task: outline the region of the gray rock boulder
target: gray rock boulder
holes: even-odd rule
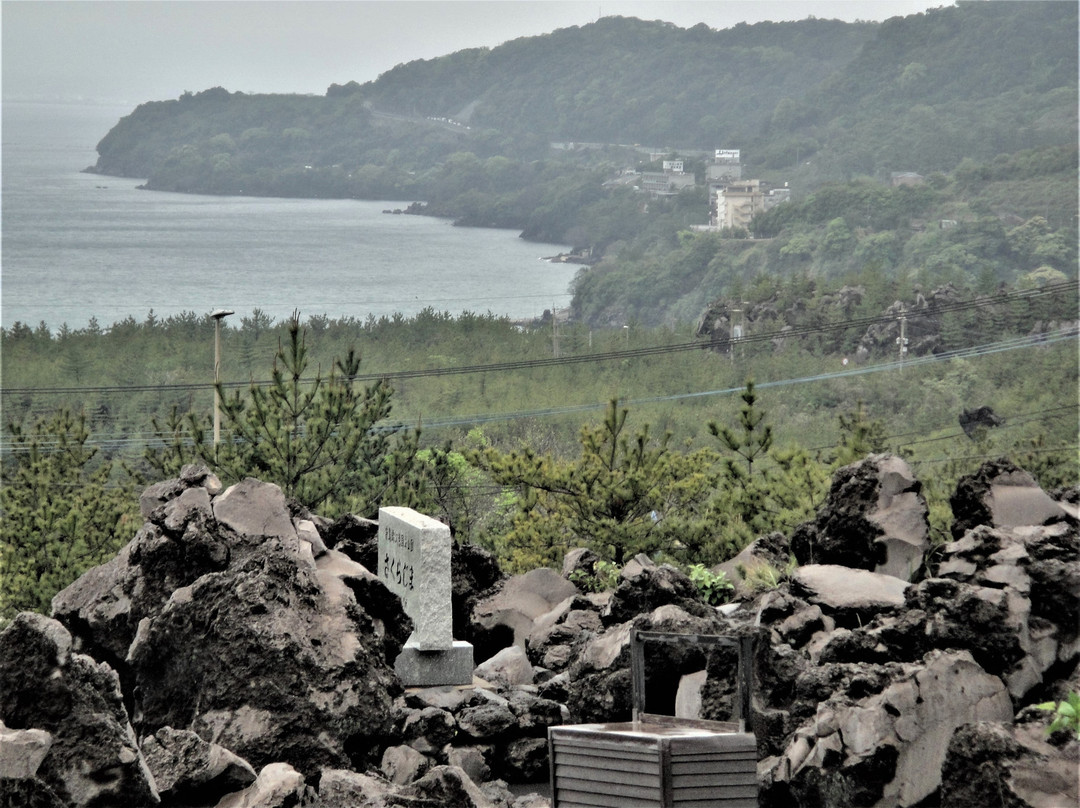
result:
[[[937,791],[941,783],[941,767],[955,729],[973,721],[1012,722],[1013,705],[1001,680],[983,671],[966,652],[932,652],[922,664],[906,664],[888,676],[884,688],[857,700],[838,694],[818,704],[815,716],[796,732],[782,755],[762,762],[766,790],[764,805],[861,805],[882,808],[905,808],[918,805]]]
[[[430,805],[442,808],[498,808],[469,777],[464,770],[451,766],[440,766],[434,768],[419,780],[400,790],[397,797],[388,801],[388,805],[402,806],[417,805]]]
[[[215,808],[293,808],[308,798],[309,792],[302,775],[286,763],[273,763],[263,767],[254,782],[247,788],[224,797],[216,804]]]
[[[524,648],[514,645],[504,649],[477,667],[474,672],[475,676],[486,681],[508,686],[531,685],[535,677],[535,671]]]
[[[25,779],[34,777],[53,743],[52,734],[40,729],[9,729],[0,721],[0,779]]]
[[[905,461],[893,455],[877,454],[836,471],[827,499],[814,521],[797,527],[791,538],[791,549],[800,564],[833,564],[873,571],[910,581],[922,566],[923,557],[929,546],[929,524],[927,504],[921,493],[921,485],[914,477]]]
[[[435,757],[441,755],[443,749],[452,742],[458,731],[458,725],[453,714],[448,710],[433,706],[428,706],[417,710],[409,709],[404,710],[401,734],[405,743],[423,754]]]
[[[539,568],[503,581],[498,592],[476,604],[473,610],[472,621],[487,630],[499,625],[508,627],[513,633],[513,643],[524,648],[528,637],[533,631],[537,620],[558,607],[560,603],[579,594],[577,587],[549,568]]]
[[[595,552],[587,548],[574,548],[564,555],[561,573],[564,578],[571,580],[576,576],[589,576],[595,573],[595,565],[601,559]]]
[[[297,532],[287,508],[284,494],[280,487],[251,478],[247,478],[241,482],[231,486],[213,501],[213,514],[220,526],[231,531],[248,542],[258,542],[265,539],[297,540]]]
[[[174,590],[189,585],[204,574],[221,571],[258,544],[258,539],[249,542],[219,527],[214,515],[211,496],[222,491],[220,482],[203,467],[185,466],[181,477],[152,485],[143,493],[140,503],[146,521],[133,538],[111,561],[90,570],[52,599],[52,615],[72,632],[76,648],[112,665],[127,687],[130,683],[125,659],[141,620],[158,615]]]
[[[893,611],[904,606],[907,583],[902,579],[889,575],[835,565],[821,564],[811,564],[798,567],[792,578],[792,593],[804,598],[808,603],[819,606],[822,612],[834,617],[838,625],[862,625],[881,612]]]
[[[618,583],[606,607],[601,613],[602,622],[608,626],[619,624],[666,605],[675,605],[687,613],[704,618],[712,617],[715,611],[702,601],[697,588],[685,573],[671,565],[654,563],[648,556],[641,554],[630,560],[621,570]]]
[[[193,732],[164,727],[142,741],[141,750],[154,779],[163,805],[213,805],[228,794],[245,789],[256,780],[256,772],[248,763],[223,747],[205,741]]]
[[[188,729],[239,754],[257,766],[286,761],[305,774],[324,766],[362,765],[390,732],[392,698],[401,688],[385,655],[387,632],[383,621],[363,610],[347,581],[325,570],[341,560],[329,552],[317,563],[297,551],[296,540],[271,539],[227,571],[208,574],[173,592],[160,614],[144,622],[127,655],[135,683],[139,727],[149,733],[163,726]],[[370,576],[361,567],[354,568],[351,577]]]
[[[492,754],[490,750],[480,746],[459,746],[450,750],[448,754],[448,765],[454,766],[464,770],[469,777],[476,783],[481,784],[491,780],[491,769],[487,761]]]
[[[562,609],[558,608],[545,615],[545,619],[537,622],[536,627],[527,639],[526,645],[530,662],[550,671],[559,672],[566,670],[576,657],[582,644],[603,629],[600,612],[587,598],[575,597]],[[554,618],[550,623],[548,617]]]
[[[191,483],[207,479],[193,474],[190,479],[160,484],[143,499],[150,507],[150,519],[116,558],[79,579],[54,599],[54,614],[74,631],[76,645],[117,663],[127,692],[132,694],[138,731],[147,736],[164,727],[192,731],[260,766],[285,761],[306,775],[326,766],[361,766],[377,760],[392,733],[391,704],[401,686],[390,666],[412,628],[398,601],[375,576],[340,552],[325,549],[310,518],[293,519],[279,487],[248,479],[211,498],[209,488]]]
[[[733,587],[731,594],[733,600],[745,600],[754,598],[759,593],[755,589],[755,580],[762,580],[762,574],[766,572],[771,575],[784,571],[788,565],[790,551],[788,539],[777,531],[758,538],[742,549],[737,555],[726,561],[713,567],[711,571],[715,573],[722,572]]]
[[[474,742],[491,742],[503,736],[512,728],[517,726],[517,719],[506,700],[502,699],[490,699],[474,705],[463,707],[456,715],[459,731]]]
[[[1074,740],[1061,749],[1046,743],[1041,725],[1016,726],[987,722],[976,722],[959,727],[951,738],[942,767],[941,804],[956,808],[983,808],[1000,805],[1012,808],[1061,808],[1080,804],[1077,773],[1080,769],[1080,743]]]
[[[402,785],[410,783],[422,776],[431,766],[430,760],[422,753],[407,745],[391,746],[384,751],[380,765],[380,771],[391,783]]]
[[[59,622],[35,613],[20,613],[0,634],[0,722],[11,729],[44,731],[52,739],[42,757],[40,744],[35,752],[23,755],[21,766],[28,772],[32,763],[37,762],[32,778],[41,784],[20,786],[22,790],[56,797],[67,807],[115,804],[133,807],[157,804],[159,800],[153,778],[140,751],[122,699],[119,678],[109,666],[72,651],[72,637]]]
[[[1075,526],[1066,522],[1056,522],[1045,526],[1006,529],[981,526],[967,532],[962,539],[944,546],[944,559],[937,570],[940,577],[959,582],[979,593],[985,602],[1000,602],[1004,611],[1004,624],[993,633],[998,638],[1011,637],[1015,641],[1006,649],[992,649],[1009,665],[1002,673],[1014,698],[1021,699],[1032,689],[1041,685],[1044,677],[1053,667],[1073,665],[1080,651],[1077,647],[1077,634],[1080,629],[1080,537]]]
[[[975,474],[962,478],[950,500],[954,520],[951,528],[954,539],[960,539],[970,529],[979,526],[1006,528],[1047,524],[1072,518],[1074,525],[1076,520],[1062,504],[1053,499],[1041,489],[1032,475],[1004,458],[984,463]]]
[[[387,804],[386,799],[396,791],[396,787],[383,778],[374,775],[339,769],[322,769],[317,784],[317,796],[308,799],[305,808],[381,808]]]

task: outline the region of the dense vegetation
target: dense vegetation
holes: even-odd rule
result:
[[[1038,278],[1077,277],[1076,195],[1077,153],[1075,145],[1020,152],[980,164],[965,159],[955,172],[934,174],[922,185],[892,187],[868,178],[825,185],[802,198],[775,207],[753,219],[755,239],[730,237],[725,233],[692,233],[678,230],[682,199],[653,212],[654,227],[667,220],[666,238],[647,229],[626,240],[611,244],[601,260],[575,279],[575,316],[587,322],[612,324],[633,320],[646,324],[695,318],[714,297],[759,298],[777,288],[777,279],[847,279],[884,292],[884,282],[899,282],[900,289],[928,291],[948,283],[978,293],[990,293],[1003,284],[1010,286],[1036,283]],[[891,301],[873,293],[866,302],[869,311],[877,312]]]
[[[1060,2],[967,3],[877,24],[815,20],[747,25],[716,31],[702,25],[686,30],[664,23],[615,17],[505,44],[402,65],[366,84],[331,85],[325,97],[251,96],[218,88],[140,107],[100,143],[99,171],[146,177],[166,188],[182,176],[209,189],[233,171],[246,180],[311,167],[316,177],[303,184],[333,193],[369,193],[366,182],[377,167],[404,178],[411,171],[427,171],[454,152],[471,153],[482,161],[499,154],[511,162],[492,166],[491,179],[510,181],[526,160],[548,159],[550,141],[639,144],[678,149],[740,148],[754,169],[785,168],[815,157],[814,183],[899,170],[949,171],[965,157],[979,161],[1028,148],[1072,142],[1077,68],[1075,4]],[[423,197],[439,185],[437,173],[414,180]],[[185,157],[205,161],[180,173],[176,160]]]
[[[427,212],[590,249],[592,261],[576,277],[571,322],[538,321],[524,328],[498,316],[425,310],[416,316],[334,320],[318,313],[275,324],[259,309],[224,324],[225,440],[216,447],[210,439],[213,320],[195,312],[88,326],[16,323],[2,331],[4,439],[0,534],[0,620],[20,608],[46,609],[51,592],[120,548],[138,522],[138,488],[193,461],[208,463],[227,483],[249,474],[280,484],[297,503],[332,517],[347,511],[373,516],[381,501],[410,504],[443,518],[460,538],[491,547],[508,571],[556,561],[567,546],[590,545],[609,566],[641,551],[690,567],[724,560],[756,535],[793,527],[815,512],[835,467],[883,449],[907,456],[924,484],[936,536],[945,537],[955,479],[988,458],[1006,453],[1048,487],[1077,484],[1077,9],[1074,3],[969,3],[877,24],[812,20],[714,31],[620,18],[396,68],[372,83],[332,85],[325,97],[244,95],[217,88],[139,107],[100,142],[97,171],[148,178],[148,187],[198,192],[425,200]],[[746,175],[793,186],[793,200],[755,218],[748,232],[697,232],[708,203],[702,186],[659,200],[603,186],[619,169],[646,167],[645,150],[615,144],[646,143],[680,151],[700,180],[712,148],[741,148]],[[1006,419],[1004,425],[967,434],[957,426],[962,411],[985,405]],[[904,363],[897,362],[896,327],[907,314],[924,332]],[[891,171],[925,174],[921,185],[891,187]],[[734,311],[750,329],[737,344],[727,339]],[[595,142],[587,149],[551,149],[551,141]]]
[[[881,351],[859,366],[845,366],[827,347],[846,328],[814,318],[834,289],[782,285],[782,295],[802,294],[808,318],[801,338],[777,345],[767,335],[716,351],[693,339],[688,328],[563,329],[555,359],[550,322],[522,329],[503,318],[427,311],[417,316],[344,322],[313,316],[303,323],[270,323],[258,310],[223,332],[226,428],[220,454],[209,441],[213,320],[195,314],[54,334],[47,328],[5,329],[3,405],[11,436],[5,442],[0,558],[5,610],[46,607],[51,591],[117,550],[137,526],[137,491],[189,461],[207,462],[228,483],[251,474],[279,483],[296,499],[331,517],[348,510],[373,517],[380,501],[405,502],[446,519],[458,537],[493,548],[508,571],[556,561],[566,546],[585,544],[613,562],[641,550],[685,565],[720,561],[761,533],[790,530],[820,505],[832,469],[872,451],[891,450],[909,458],[925,487],[937,536],[947,534],[948,499],[958,476],[1003,453],[1035,473],[1046,487],[1077,483],[1076,332],[1050,331],[1030,339],[1033,324],[1075,309],[1076,285],[1060,283],[975,301],[955,311],[966,320],[951,338],[966,348],[898,363]],[[990,404],[1006,423],[969,436],[957,426],[962,410]]]
[[[985,291],[1043,267],[1075,276],[1077,233],[1077,7],[1066,2],[966,3],[876,24],[815,20],[738,26],[722,31],[619,18],[400,66],[371,82],[334,84],[324,97],[232,94],[220,87],[138,107],[100,142],[97,172],[148,178],[149,188],[207,192],[424,201],[423,211],[468,224],[517,228],[528,238],[576,245],[601,261],[583,272],[575,287],[574,316],[591,324],[657,324],[692,319],[716,296],[738,297],[757,280],[796,275],[835,277],[862,269],[906,278],[924,288],[948,282]],[[648,152],[679,152],[703,182],[706,158],[716,148],[740,148],[746,176],[791,186],[795,202],[753,222],[754,240],[702,236],[696,239],[683,231],[706,220],[708,202],[702,183],[674,198],[648,200],[628,189],[606,189],[603,183],[624,168],[650,168]],[[890,174],[915,171],[929,179],[919,188],[889,188]],[[554,142],[588,143],[596,148],[552,149]]]

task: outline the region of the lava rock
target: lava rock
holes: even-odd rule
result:
[[[109,666],[72,651],[72,636],[59,622],[39,614],[26,612],[18,614],[0,634],[0,722],[13,730],[42,730],[52,738],[32,777],[41,784],[20,786],[18,791],[31,794],[34,800],[47,800],[51,792],[68,808],[119,803],[133,808],[158,804],[159,799],[153,778],[140,751],[122,699],[119,678]]]

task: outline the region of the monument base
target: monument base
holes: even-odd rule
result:
[[[450,649],[433,651],[421,650],[413,643],[406,643],[394,664],[395,672],[406,687],[442,686],[447,685],[471,685],[473,680],[474,662],[473,647],[469,642],[455,641]]]

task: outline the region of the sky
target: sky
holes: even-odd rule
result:
[[[231,91],[322,94],[331,83],[367,82],[400,63],[440,56],[471,47],[493,47],[510,40],[594,22],[599,16],[622,16],[664,20],[686,28],[702,22],[717,30],[744,22],[800,20],[808,17],[879,21],[952,3],[947,0],[668,0],[657,2],[619,2],[612,0],[4,0],[0,5],[3,100],[75,100],[130,103],[173,98],[219,85]]]

